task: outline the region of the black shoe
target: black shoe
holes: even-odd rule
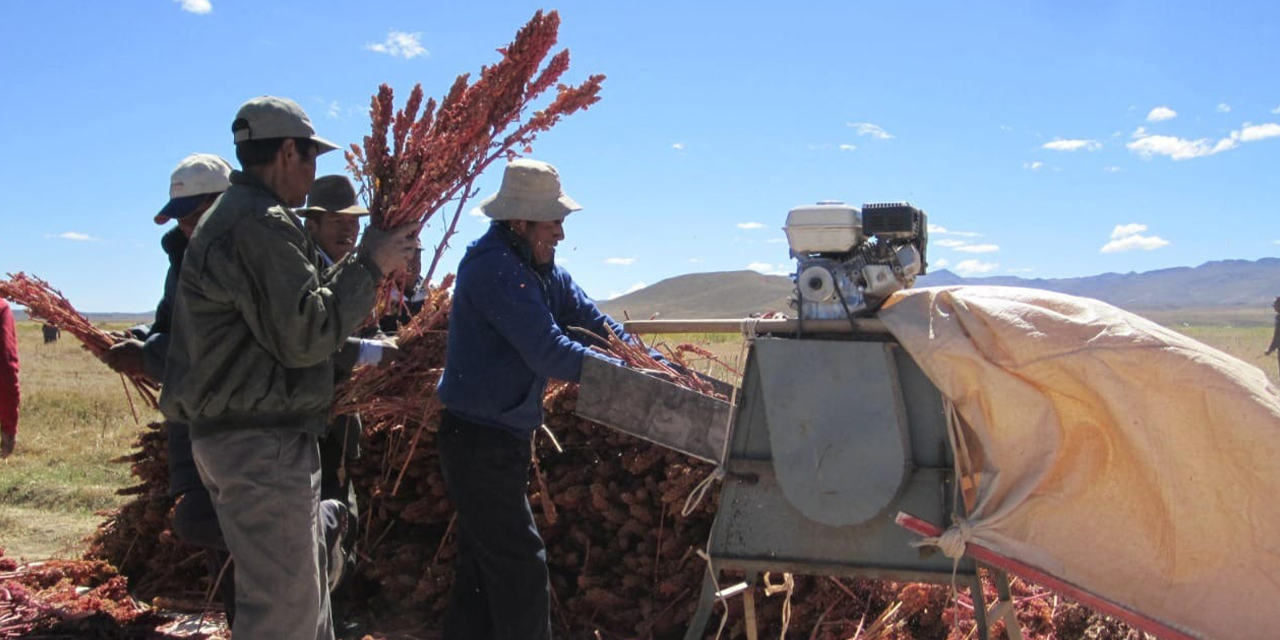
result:
[[[321,516],[323,520],[328,566],[327,586],[331,592],[340,584],[346,569],[346,554],[343,549],[343,545],[348,529],[349,511],[345,504],[337,500],[324,500],[321,504]]]
[[[347,618],[334,619],[334,632],[336,638],[344,640],[358,640],[364,636],[368,631],[367,627],[364,623],[353,618]]]

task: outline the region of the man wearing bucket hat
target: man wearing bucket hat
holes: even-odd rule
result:
[[[545,550],[526,498],[533,432],[542,424],[542,400],[548,378],[578,382],[584,358],[598,358],[622,364],[587,348],[586,337],[569,329],[576,326],[604,336],[606,326],[625,337],[622,327],[602,313],[554,260],[556,244],[564,238],[563,219],[581,207],[562,191],[557,170],[547,163],[519,158],[507,165],[499,192],[483,201],[478,209],[493,220],[488,232],[469,246],[458,268],[450,316],[445,365],[437,393],[446,408],[437,438],[441,469],[458,517],[459,531],[455,578],[444,636],[447,640],[478,638],[509,639],[544,639],[550,637],[548,576]]]
[[[347,605],[342,586],[342,576],[351,572],[357,559],[356,544],[358,537],[358,502],[347,464],[351,460],[359,459],[361,424],[359,414],[346,414],[334,418],[320,443],[322,516],[325,522],[326,543],[329,550],[329,581],[335,630],[348,633],[356,628],[354,621],[347,619]],[[327,268],[347,257],[355,248],[360,229],[360,218],[369,215],[369,211],[359,204],[354,186],[345,175],[326,175],[316,179],[300,213],[304,217],[306,229],[317,245],[322,265]],[[355,365],[380,365],[390,363],[398,353],[393,341],[364,337],[349,337],[335,358],[335,384],[347,378]]]
[[[372,230],[352,253],[328,269],[321,269],[319,253],[291,207],[302,206],[315,178],[316,156],[337,146],[317,136],[306,113],[292,100],[266,96],[242,104],[231,126],[242,170],[231,173],[231,185],[196,226],[183,262],[159,406],[168,419],[189,424],[196,467],[213,500],[226,543],[236,565],[236,617],[232,634],[239,638],[329,640],[333,638],[319,510],[320,465],[317,438],[325,433],[333,394],[334,354],[371,311],[381,276],[407,264],[417,230],[411,224],[386,232]]]
[[[173,308],[178,280],[189,239],[202,216],[230,185],[231,166],[227,161],[215,155],[196,153],[182,159],[171,174],[169,202],[153,217],[156,224],[164,224],[174,219],[178,223],[161,238],[161,245],[170,262],[163,293],[151,324],[134,328],[101,357],[113,370],[128,374],[142,373],[156,380],[162,380],[172,327]],[[223,570],[229,555],[211,499],[200,478],[193,457],[188,426],[169,420],[166,425],[168,451],[169,493],[175,500],[172,518],[172,530],[182,541],[204,550],[211,577],[222,575],[219,587],[229,625],[234,621],[234,573]]]
[[[358,203],[354,187],[348,178],[342,175],[326,175],[316,179],[306,201],[306,206],[299,212],[305,219],[307,229],[320,249],[322,259],[328,266],[340,260],[353,251],[360,231],[360,218],[369,215],[369,211]]]

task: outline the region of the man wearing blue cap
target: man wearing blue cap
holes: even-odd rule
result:
[[[230,185],[231,166],[227,161],[215,155],[196,153],[182,159],[171,174],[169,202],[154,216],[155,223],[161,226],[174,219],[178,223],[161,238],[161,245],[169,259],[170,266],[166,277],[163,296],[156,309],[154,321],[146,331],[134,332],[135,338],[118,341],[102,358],[115,371],[129,375],[144,374],[158,381],[162,379],[172,320],[174,293],[188,241],[200,219],[213,203]]]
[[[162,237],[161,244],[170,261],[162,298],[157,306],[153,323],[131,329],[129,337],[122,337],[101,359],[114,370],[130,375],[143,374],[158,381],[163,378],[164,364],[169,345],[177,283],[189,239],[202,216],[230,185],[231,166],[226,160],[214,155],[197,153],[182,159],[171,174],[169,201],[154,218],[155,223],[163,225],[174,219],[178,223]],[[234,578],[227,561],[229,556],[211,499],[200,478],[193,458],[188,426],[170,420],[167,424],[169,491],[175,502],[171,527],[174,533],[186,543],[204,549],[212,580],[217,581],[229,624],[234,621]]]

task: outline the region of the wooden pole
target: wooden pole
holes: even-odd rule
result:
[[[766,319],[743,318],[739,319],[698,319],[630,320],[623,323],[627,333],[644,334],[696,333],[727,333],[744,334],[751,330],[760,335],[777,333],[788,334],[804,333],[809,334],[888,334],[882,321],[876,318],[843,319],[829,320],[806,320],[802,322],[794,318]]]
[[[968,543],[964,552],[981,563],[998,568],[1062,594],[1105,614],[1121,620],[1139,630],[1166,640],[1206,640],[1202,636],[1170,626],[1047,573],[1039,568],[999,554],[980,545]],[[900,511],[895,518],[895,524],[921,535],[937,537],[943,534],[943,528]]]

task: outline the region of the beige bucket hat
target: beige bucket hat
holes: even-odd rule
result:
[[[319,177],[315,180],[310,191],[307,196],[305,207],[300,211],[303,215],[319,212],[328,212],[360,216],[369,215],[369,211],[358,203],[355,189],[350,180],[344,175],[336,174]]]
[[[477,210],[494,220],[515,220],[548,221],[562,219],[570,213],[583,208],[563,192],[557,170],[551,164],[531,159],[516,159],[507,164],[499,191],[481,202]]]

